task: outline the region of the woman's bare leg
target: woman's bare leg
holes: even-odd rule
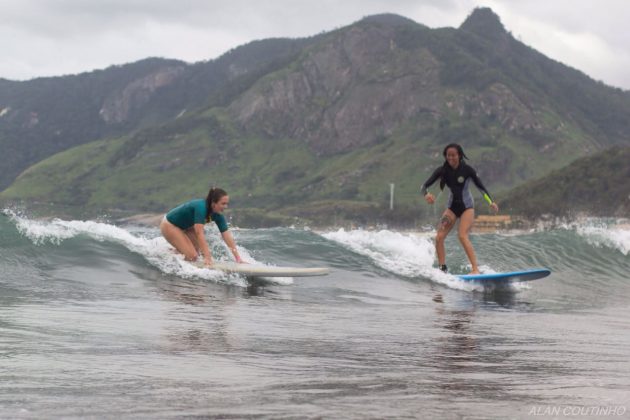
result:
[[[195,248],[198,255],[200,254],[201,250],[197,237],[193,228],[190,228],[184,231],[187,236]]]
[[[455,215],[450,209],[446,209],[442,216],[438,227],[435,242],[436,240],[436,251],[438,259],[438,263],[440,266],[445,265],[445,260],[446,256],[444,243],[447,236],[452,229],[455,223],[456,219]]]
[[[194,245],[184,231],[169,222],[165,219],[163,219],[160,225],[160,229],[163,236],[175,249],[184,255],[187,261],[195,261],[198,255]]]
[[[471,242],[469,238],[469,232],[473,225],[474,221],[474,209],[469,208],[461,215],[459,228],[458,233],[458,237],[472,266],[471,274],[478,274],[479,270],[477,264],[476,255],[473,247]]]

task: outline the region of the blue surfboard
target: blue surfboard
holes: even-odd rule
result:
[[[490,283],[498,284],[499,283],[511,283],[516,282],[529,281],[547,277],[551,272],[549,269],[542,268],[538,269],[534,269],[522,271],[518,271],[499,273],[477,274],[457,275],[458,278],[467,281]]]

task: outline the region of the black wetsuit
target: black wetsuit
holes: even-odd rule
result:
[[[492,201],[488,192],[472,167],[461,161],[457,168],[453,169],[450,165],[446,164],[436,169],[429,179],[422,185],[421,190],[423,196],[427,194],[427,189],[439,179],[441,179],[440,187],[445,185],[449,187],[450,193],[447,207],[459,218],[467,208],[474,208],[474,200],[469,188],[471,179],[475,183],[476,187],[484,194],[484,197],[491,205]]]

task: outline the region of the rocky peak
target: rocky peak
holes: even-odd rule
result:
[[[507,35],[507,31],[501,22],[499,16],[494,13],[490,8],[476,8],[460,27],[460,30],[471,32],[488,39],[497,40],[503,39]]]
[[[441,102],[439,92],[439,61],[426,49],[410,54],[398,48],[395,41],[395,26],[382,24],[371,25],[357,24],[344,29],[308,51],[298,63],[294,64],[292,71],[283,73],[281,77],[267,78],[230,105],[229,111],[246,130],[262,132],[269,137],[290,137],[304,139],[318,154],[331,154],[348,151],[373,144],[391,135],[402,122],[422,116],[438,114]]]
[[[184,64],[162,68],[157,70],[131,82],[120,90],[116,90],[106,98],[99,113],[100,117],[105,123],[112,124],[117,124],[125,122],[133,111],[141,108],[149,102],[153,94],[161,88],[169,85],[175,81],[182,73],[185,68]]]

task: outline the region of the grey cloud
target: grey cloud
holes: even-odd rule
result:
[[[588,63],[589,52],[585,51],[582,57],[566,58],[560,44],[550,57],[570,63],[582,63],[580,69],[592,76],[619,85],[620,74],[628,73],[630,34],[625,28],[630,18],[630,3],[626,0],[608,0],[594,7],[592,0],[483,0],[406,0],[319,0],[273,0],[264,2],[247,0],[97,0],[1,0],[0,5],[0,44],[4,57],[0,65],[0,77],[19,78],[85,71],[111,64],[119,64],[155,55],[192,61],[211,59],[236,46],[254,39],[309,36],[350,24],[368,15],[389,12],[399,14],[431,27],[458,26],[477,5],[491,6],[500,16],[509,30],[514,19],[525,18],[530,22],[542,23],[572,36],[591,34],[605,42],[607,57],[615,57],[609,51],[618,52],[618,59],[595,66]],[[536,49],[542,48],[528,41],[528,35],[537,28],[520,26],[514,34]],[[52,60],[51,47],[62,60]]]

